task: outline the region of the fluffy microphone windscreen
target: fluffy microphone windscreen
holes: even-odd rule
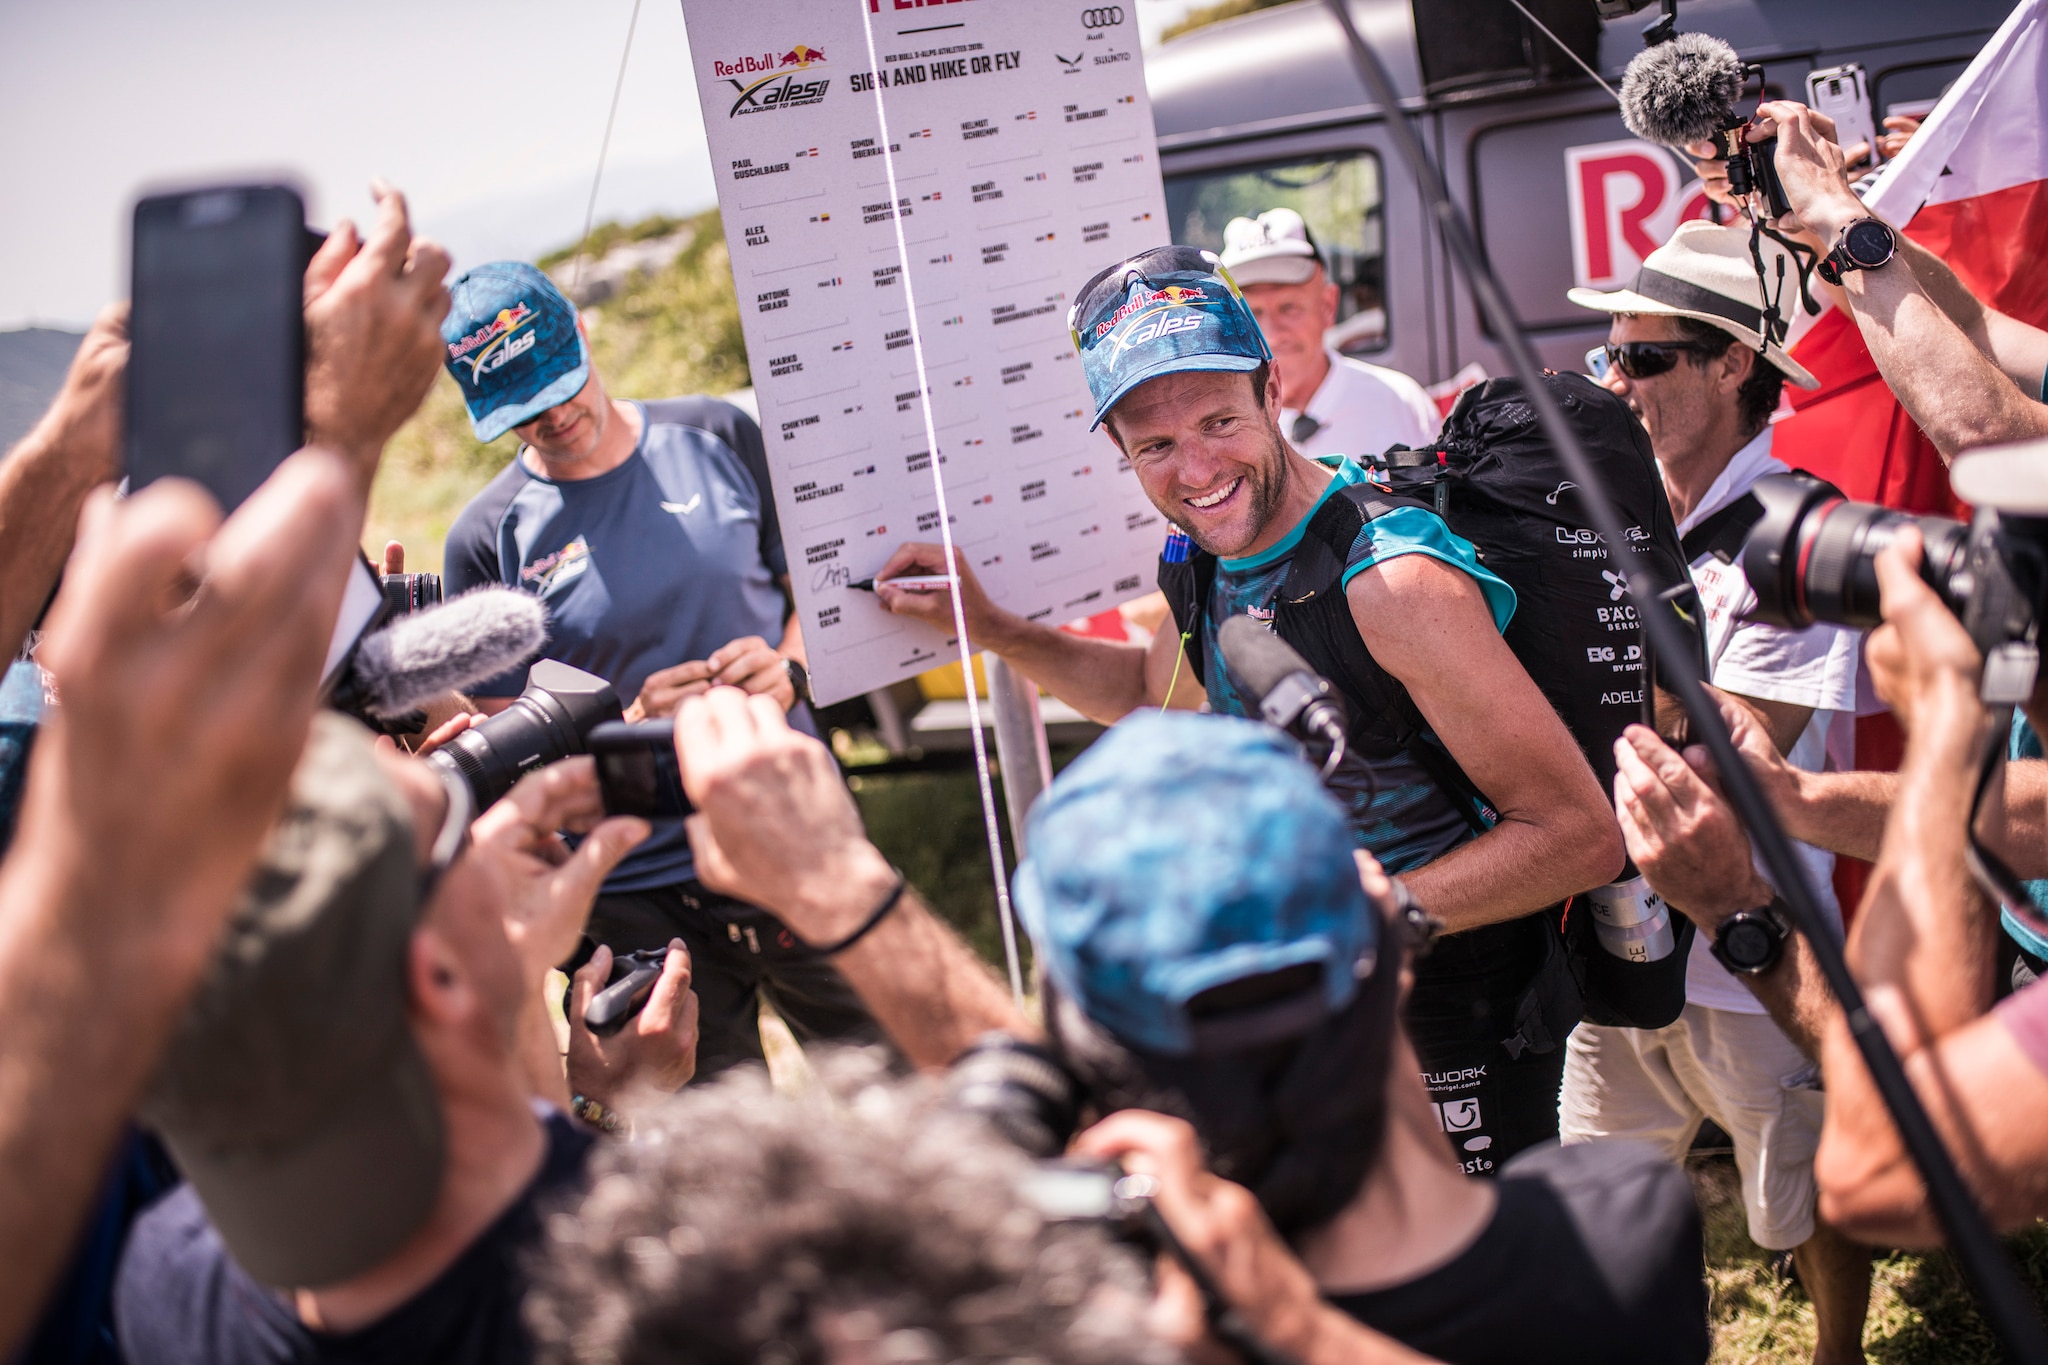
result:
[[[546,609],[536,597],[509,588],[487,587],[471,591],[431,609],[407,615],[385,629],[364,638],[358,646],[353,667],[371,712],[383,718],[397,718],[450,690],[458,690],[489,679],[529,659],[546,640]]]
[[[1622,118],[1630,132],[1648,141],[1671,147],[1709,138],[1731,121],[1745,81],[1742,59],[1727,42],[1701,33],[1687,33],[1639,53],[1627,66],[1620,89]]]

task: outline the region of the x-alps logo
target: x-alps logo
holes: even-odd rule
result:
[[[447,347],[451,362],[464,361],[468,362],[470,383],[481,383],[481,375],[499,368],[534,346],[537,334],[530,329],[537,314],[522,300],[510,307],[501,309],[495,318]]]
[[[1124,21],[1124,10],[1119,5],[1086,9],[1082,11],[1082,21],[1085,28],[1093,30],[1121,26]]]
[[[1201,326],[1201,315],[1193,313],[1178,313],[1173,310],[1215,306],[1216,301],[1199,289],[1180,286],[1167,286],[1131,298],[1110,317],[1095,327],[1095,339],[1110,338],[1112,359],[1131,346],[1168,337],[1179,332],[1194,330]]]
[[[728,118],[821,103],[829,85],[829,78],[805,79],[804,74],[827,59],[822,49],[799,43],[778,57],[771,50],[732,61],[714,60],[714,73],[725,78],[738,94],[729,112]]]

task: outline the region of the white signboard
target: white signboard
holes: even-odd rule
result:
[[[1134,13],[1057,0],[793,0],[771,5],[684,0],[685,16],[782,529],[817,696],[834,702],[925,670],[954,656],[948,634],[889,614],[854,583],[871,578],[901,542],[941,540],[939,474],[954,543],[999,603],[1053,624],[1096,613],[1149,590],[1164,525],[1105,433],[1087,431],[1092,408],[1065,320],[1073,294],[1094,271],[1169,238]]]
[[[1707,217],[1710,206],[1697,179],[1685,184],[1672,153],[1654,144],[1633,139],[1565,148],[1566,183],[1572,240],[1574,284],[1585,288],[1612,289],[1625,286],[1633,279],[1644,258],[1669,238],[1681,221]]]

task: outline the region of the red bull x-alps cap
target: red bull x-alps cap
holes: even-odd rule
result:
[[[488,442],[577,395],[590,377],[588,358],[577,324],[576,310],[540,270],[521,262],[495,262],[467,271],[451,285],[451,308],[442,326],[447,367],[462,389],[478,440]]]
[[[1128,392],[1149,380],[1180,371],[1250,372],[1272,357],[1261,331],[1236,284],[1213,253],[1190,247],[1166,246],[1150,250],[1098,273],[1084,285],[1069,315],[1070,330],[1096,405],[1091,431]]]
[[[1378,964],[1379,918],[1362,889],[1346,818],[1292,738],[1244,718],[1179,713],[1139,715],[1118,724],[1059,775],[1030,813],[1024,858],[1013,877],[1014,900],[1046,975],[1087,1017],[1126,1045],[1167,1056],[1220,1055],[1304,1035],[1345,1008]],[[1258,988],[1288,982],[1285,995]]]

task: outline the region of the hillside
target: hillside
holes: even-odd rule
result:
[[[614,396],[656,398],[696,392],[723,393],[749,385],[750,380],[719,214],[714,210],[686,219],[655,217],[633,225],[609,223],[594,229],[575,296],[582,300],[596,366]],[[439,570],[446,530],[465,502],[514,456],[518,440],[510,433],[487,446],[475,440],[457,384],[444,372],[415,416],[391,441],[373,491],[364,542],[375,559],[388,539],[407,547],[408,569]],[[573,247],[539,261],[568,293],[572,272]]]
[[[80,333],[36,327],[0,333],[0,453],[4,451],[33,426],[57,392],[82,337]]]

